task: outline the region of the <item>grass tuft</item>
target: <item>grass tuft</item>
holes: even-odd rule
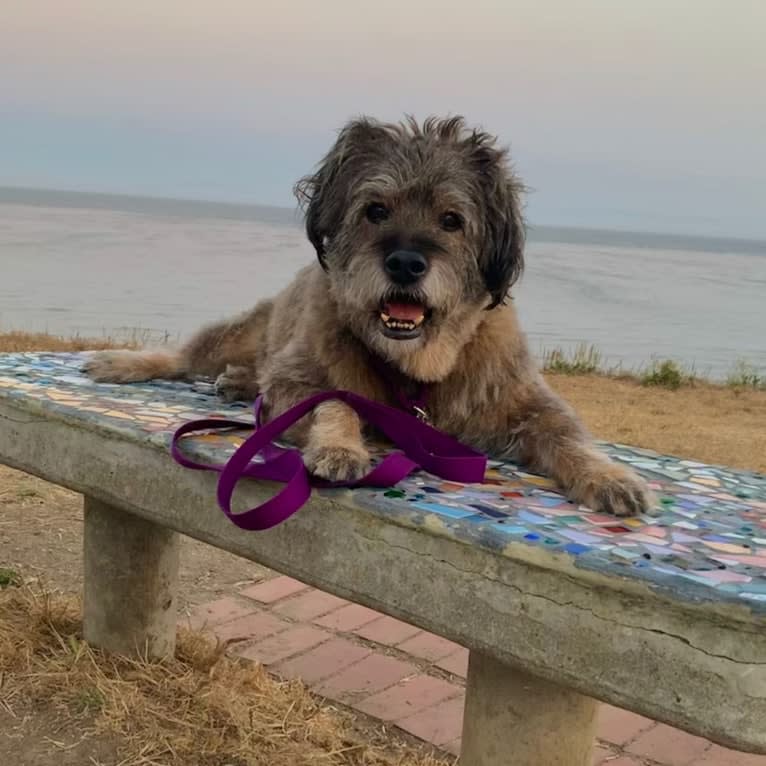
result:
[[[645,371],[640,374],[639,379],[642,385],[663,387],[672,390],[676,390],[682,386],[687,385],[692,385],[698,380],[693,371],[685,369],[675,361],[667,359],[654,361]]]
[[[559,348],[545,351],[543,355],[543,370],[550,373],[577,375],[582,374],[594,374],[602,371],[602,356],[596,347],[591,344],[581,343],[574,349],[570,351]]]
[[[0,590],[12,586],[17,588],[21,583],[21,579],[17,572],[13,569],[0,567]]]
[[[766,375],[760,374],[756,368],[748,361],[741,359],[735,363],[734,367],[727,378],[727,385],[733,388],[741,388],[762,389],[766,390]]]

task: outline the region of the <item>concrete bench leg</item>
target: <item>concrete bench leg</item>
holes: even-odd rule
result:
[[[159,659],[172,655],[175,648],[177,591],[180,537],[177,533],[86,496],[84,507],[84,637],[91,645],[119,654]]]
[[[498,662],[477,652],[470,652],[460,766],[591,766],[595,731],[596,701]]]

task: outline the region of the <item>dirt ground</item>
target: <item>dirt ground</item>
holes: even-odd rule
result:
[[[7,467],[0,466],[0,567],[24,573],[25,579],[36,578],[58,589],[69,592],[79,592],[82,584],[82,496]],[[231,593],[232,589],[254,583],[269,575],[269,570],[211,546],[182,537],[180,608],[185,611],[196,605]]]
[[[49,709],[30,703],[15,706],[12,713],[0,709],[0,761],[11,766],[116,766],[121,760],[116,739],[106,733],[97,734],[93,732],[92,715],[73,715],[71,711],[60,709]]]

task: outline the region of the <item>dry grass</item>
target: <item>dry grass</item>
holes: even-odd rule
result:
[[[595,375],[560,375],[548,374],[547,380],[576,409],[593,434],[605,440],[630,444],[710,463],[766,472],[766,391],[749,388],[732,388],[701,383],[673,390],[660,387],[646,387],[632,379],[617,379]]]
[[[139,331],[130,332],[125,338],[115,338],[108,336],[97,338],[90,338],[77,336],[69,337],[64,337],[43,333],[37,333],[18,331],[0,332],[0,353],[27,352],[74,352],[90,350],[121,348],[140,348],[145,342],[143,334]]]
[[[318,703],[299,682],[280,682],[270,677],[258,666],[240,663],[225,656],[222,648],[197,633],[182,631],[176,658],[157,665],[131,660],[93,650],[81,640],[79,603],[70,597],[54,595],[42,589],[23,586],[0,589],[0,678],[2,705],[12,717],[16,706],[58,707],[67,715],[91,722],[92,736],[110,735],[117,738],[121,766],[218,766],[225,764],[237,766],[447,766],[445,762],[404,745],[394,745],[383,737],[360,736],[350,715]]]

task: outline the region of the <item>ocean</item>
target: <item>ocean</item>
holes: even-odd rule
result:
[[[282,288],[296,271],[315,257],[295,212],[279,208],[105,195],[0,188],[0,331],[14,329],[89,336],[138,334],[155,339],[182,340],[203,323],[234,314]],[[635,370],[654,359],[671,358],[714,378],[724,378],[739,360],[745,360],[766,375],[766,242],[531,226],[529,231],[526,273],[512,293],[534,353],[556,348],[572,349],[581,343],[594,344],[607,364]]]

